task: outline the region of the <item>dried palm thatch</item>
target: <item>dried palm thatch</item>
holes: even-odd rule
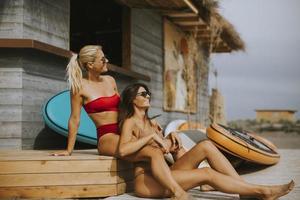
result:
[[[210,20],[212,15],[219,6],[218,1],[212,0],[192,0],[193,4],[197,7],[199,11],[199,15],[206,23],[210,23]]]
[[[220,36],[224,42],[225,40],[227,44],[232,50],[245,50],[245,44],[244,42],[236,31],[233,25],[229,22],[223,17],[217,13],[215,13],[214,16],[215,18],[219,23],[222,28],[222,30]]]
[[[219,14],[217,8],[218,10],[219,6],[218,1],[214,0],[193,0],[193,2],[197,7],[199,11],[199,16],[209,25],[212,30],[213,28],[212,32],[219,31],[220,31],[220,37],[231,49],[236,51],[241,50],[245,51],[245,44],[244,42],[236,31],[233,25],[227,20]],[[219,30],[214,30],[214,29],[218,29]]]

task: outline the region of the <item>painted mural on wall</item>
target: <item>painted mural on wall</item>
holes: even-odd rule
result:
[[[165,55],[164,62],[164,109],[167,111],[173,111],[190,112],[195,113],[197,106],[197,83],[196,85],[197,77],[197,63],[199,66],[199,46],[195,39],[191,35],[187,35],[169,21],[165,19],[164,22],[164,51]]]

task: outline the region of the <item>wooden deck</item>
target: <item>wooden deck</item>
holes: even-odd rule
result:
[[[41,197],[46,198],[74,198],[91,197],[95,198],[102,197],[107,197],[106,200],[138,200],[143,198],[134,197],[133,193],[125,193],[126,187],[132,189],[132,165],[126,162],[120,161],[111,157],[99,156],[95,150],[84,150],[80,151],[75,151],[71,157],[55,157],[49,156],[50,151],[0,151],[0,198],[9,197],[16,198],[37,198]],[[285,183],[294,178],[296,185],[293,191],[289,194],[281,198],[281,200],[297,200],[300,196],[300,159],[300,149],[280,149],[281,161],[276,165],[258,170],[256,166],[250,166],[243,168],[242,172],[247,174],[242,175],[248,182],[259,184],[280,184]],[[230,195],[219,192],[200,192],[197,188],[189,191],[197,200],[210,200],[214,199],[223,200],[239,200],[238,195]]]
[[[50,151],[35,151],[31,150],[19,151],[8,151],[0,150],[0,198],[20,197],[21,198],[39,198],[43,197],[50,198],[66,198],[99,197],[104,197],[122,194],[131,187],[133,178],[133,174],[132,165],[126,162],[111,157],[99,156],[96,150],[84,150],[76,151],[70,156],[62,156],[58,157],[50,156]]]
[[[247,174],[241,175],[245,180],[252,183],[261,184],[283,184],[289,182],[292,178],[296,184],[294,190],[290,193],[279,200],[296,200],[300,199],[300,158],[300,149],[281,149],[280,151],[281,159],[279,163],[273,166],[264,168],[260,168],[260,171],[255,165],[244,167],[241,171]],[[197,188],[189,191],[197,200],[238,200],[240,199],[238,195],[230,195],[219,192],[200,192]],[[114,197],[109,197],[104,200],[151,200],[149,199],[137,198],[131,193],[127,193],[122,195]]]

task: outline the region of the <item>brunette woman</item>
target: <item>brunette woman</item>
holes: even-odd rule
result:
[[[193,188],[200,185],[206,184],[222,192],[239,194],[245,196],[251,196],[266,200],[274,200],[286,194],[292,190],[294,186],[294,181],[284,185],[272,186],[257,185],[248,183],[242,180],[230,163],[208,139],[194,146],[190,151],[183,153],[180,145],[177,145],[177,148],[173,146],[169,151],[175,155],[175,163],[171,166],[172,174],[176,181],[186,190]],[[126,156],[141,151],[144,145],[150,145],[155,148],[160,149],[168,143],[162,136],[162,131],[156,120],[151,120],[148,116],[148,110],[150,107],[150,101],[151,93],[146,85],[138,83],[128,86],[123,92],[121,98],[121,109],[119,114],[121,129],[121,136],[119,150],[123,156]],[[166,197],[170,195],[170,191],[154,179],[155,175],[150,171],[144,163],[137,163],[135,170],[135,191],[136,195],[141,197],[156,198]],[[211,167],[198,169],[198,165],[205,159],[207,159]],[[163,141],[153,140],[154,135],[160,136]],[[165,161],[161,161],[160,165],[165,165]]]

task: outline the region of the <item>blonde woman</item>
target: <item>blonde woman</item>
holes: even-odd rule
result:
[[[176,162],[171,166],[172,174],[181,187],[187,190],[200,185],[206,184],[222,192],[238,194],[245,196],[251,196],[265,200],[274,200],[286,194],[292,190],[294,186],[293,180],[289,184],[274,186],[268,186],[251,184],[244,181],[239,176],[229,162],[209,140],[206,140],[197,144],[189,151],[185,153],[181,153],[181,146],[169,150],[178,158],[175,158]],[[119,148],[124,156],[141,151],[142,146],[139,146],[141,140],[148,140],[147,144],[151,145],[155,148],[159,149],[164,145],[148,138],[150,136],[157,135],[165,142],[162,137],[162,131],[158,123],[148,117],[148,110],[150,107],[150,99],[151,93],[146,85],[138,83],[131,85],[124,89],[121,98],[120,123],[122,131]],[[135,174],[135,194],[141,197],[154,198],[166,197],[170,195],[170,191],[154,179],[152,173],[144,163],[136,163]],[[212,168],[204,168],[198,169],[198,165],[205,159],[207,159]]]
[[[119,157],[118,147],[120,135],[118,124],[118,108],[120,100],[116,83],[113,77],[102,74],[108,70],[107,68],[108,61],[103,52],[101,46],[91,45],[87,45],[80,50],[79,54],[72,57],[67,67],[68,82],[69,82],[71,93],[71,113],[68,125],[68,143],[67,148],[65,151],[54,153],[55,156],[68,156],[72,154],[80,121],[80,112],[82,105],[97,128],[98,148],[99,154],[103,155]],[[140,151],[128,156],[121,155],[125,159],[133,162],[140,161],[149,161],[151,168],[153,174],[158,181],[172,192],[172,196],[177,199],[188,199],[187,194],[173,178],[167,164],[161,161],[164,159],[162,152],[150,146],[146,145],[147,140],[143,140],[140,145],[145,146]],[[158,142],[161,142],[159,138],[153,135],[144,139],[152,139]],[[83,70],[86,70],[86,77],[83,79]],[[174,136],[170,136],[175,140]]]

